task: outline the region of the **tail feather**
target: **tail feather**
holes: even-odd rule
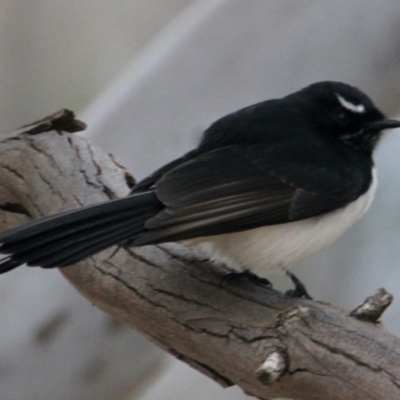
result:
[[[146,192],[121,198],[71,210],[53,215],[44,217],[37,220],[0,233],[0,243],[7,243],[13,241],[31,238],[38,234],[70,225],[76,223],[82,223],[82,221],[92,220],[98,217],[103,218],[107,216],[113,216],[118,215],[122,212],[126,211],[130,211],[134,208],[139,211],[140,208],[156,207],[160,204],[153,192]]]
[[[39,265],[45,268],[44,262],[48,259],[63,259],[66,254],[71,254],[71,246],[73,246],[73,251],[75,252],[86,246],[89,243],[95,242],[99,239],[106,238],[112,235],[115,231],[128,230],[131,232],[135,229],[131,220],[126,220],[115,223],[110,227],[109,225],[100,226],[86,230],[80,232],[79,236],[81,239],[77,242],[77,235],[70,235],[48,242],[42,243],[32,248],[24,248],[24,252],[17,252],[15,259],[23,260],[27,259],[31,265]],[[143,224],[137,226],[138,230],[142,230]]]
[[[89,243],[85,243],[85,246],[80,246],[73,254],[67,255],[56,264],[62,267],[70,265],[78,262],[104,249],[116,244],[123,243],[132,238],[132,233],[130,229],[125,229],[114,233],[108,237],[101,239],[99,237],[98,241],[94,241]],[[45,259],[45,264],[44,268],[50,268],[54,266],[54,262],[48,263]]]
[[[40,266],[47,268],[70,265],[94,254],[113,245],[122,243],[141,234],[144,230],[144,225],[147,219],[154,216],[162,207],[153,192],[145,192],[114,200],[43,218],[25,225],[0,233],[0,253],[6,256],[0,260],[0,274],[8,271],[26,262],[29,266]]]
[[[106,216],[102,218],[95,218],[89,219],[83,224],[71,223],[65,224],[61,224],[57,227],[47,229],[43,223],[42,228],[42,232],[36,234],[32,237],[22,238],[17,237],[11,241],[3,242],[0,249],[1,253],[11,253],[18,252],[19,249],[23,248],[24,252],[31,249],[36,249],[40,246],[49,245],[49,246],[53,243],[57,243],[59,239],[63,239],[63,245],[67,245],[68,239],[75,243],[76,239],[76,235],[80,235],[84,232],[89,234],[91,231],[98,232],[103,228],[107,228],[110,224],[114,224],[121,220],[125,221],[136,216],[130,211],[126,211],[119,214]],[[10,240],[11,236],[6,238],[6,240]]]

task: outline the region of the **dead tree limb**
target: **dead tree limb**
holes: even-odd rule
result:
[[[341,400],[400,399],[400,341],[377,324],[361,321],[345,312],[329,305],[302,299],[286,299],[280,293],[259,287],[247,281],[221,285],[221,276],[227,272],[224,266],[212,264],[181,246],[172,244],[139,248],[111,248],[75,266],[62,269],[64,276],[85,296],[96,305],[145,335],[164,349],[225,386],[238,385],[247,393],[262,399],[281,397],[305,400]],[[133,182],[132,176],[113,157],[94,147],[78,136],[58,131],[76,131],[84,126],[67,118],[64,126],[57,115],[0,138],[0,192],[1,230],[34,218],[127,194]],[[377,295],[366,307],[368,311],[371,303],[388,304],[387,295],[382,291],[382,302]],[[361,314],[361,319],[365,318],[362,308],[353,315]]]

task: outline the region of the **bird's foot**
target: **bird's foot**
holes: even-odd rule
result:
[[[285,292],[285,298],[303,298],[312,300],[312,298],[309,294],[305,286],[294,274],[287,270],[286,273],[289,278],[290,278],[294,285],[294,289],[291,289]]]
[[[265,278],[260,277],[246,270],[247,271],[239,272],[233,272],[223,275],[220,282],[221,284],[228,283],[233,283],[246,279],[252,283],[264,288],[272,289],[272,285],[270,281]]]

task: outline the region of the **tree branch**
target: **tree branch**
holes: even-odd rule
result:
[[[76,265],[61,270],[65,277],[85,296],[96,305],[145,335],[164,349],[225,386],[238,385],[247,393],[262,399],[277,397],[311,400],[400,399],[400,341],[377,324],[361,321],[330,305],[303,299],[286,299],[280,293],[262,288],[247,281],[221,284],[221,276],[228,271],[223,265],[215,265],[177,244],[136,248],[112,248]],[[67,133],[61,134],[51,129],[74,131],[84,128],[77,122],[68,121],[67,128],[57,119],[59,115],[16,132],[3,136],[1,141],[0,190],[1,230],[34,218],[127,194],[133,182],[131,175],[113,157],[92,146],[82,138]]]

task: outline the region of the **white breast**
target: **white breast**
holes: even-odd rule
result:
[[[369,208],[373,200],[377,184],[377,176],[374,168],[372,182],[368,191],[353,202],[342,208],[324,215],[290,223],[263,227],[241,232],[192,239],[184,242],[190,246],[194,246],[210,258],[221,261],[234,270],[241,271],[248,270],[259,276],[264,276],[269,269],[276,267],[285,267],[310,256],[332,243],[360,218]]]

